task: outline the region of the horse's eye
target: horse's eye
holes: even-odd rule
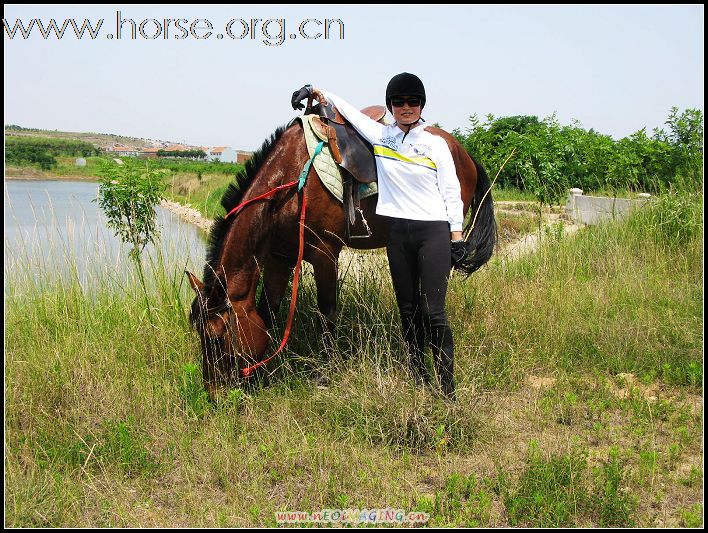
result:
[[[206,329],[208,334],[212,336],[222,336],[226,334],[227,330],[227,322],[226,317],[222,316],[220,313],[211,317],[206,323]]]

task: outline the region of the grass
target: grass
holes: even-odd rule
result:
[[[323,339],[316,312],[316,296],[310,268],[305,271],[288,355],[272,366],[273,375],[247,388],[224,391],[217,404],[207,402],[201,384],[199,340],[185,320],[192,293],[182,277],[179,264],[168,257],[151,271],[152,326],[136,275],[107,282],[100,270],[81,284],[75,276],[33,271],[31,258],[6,270],[5,459],[5,526],[14,527],[167,527],[276,526],[275,511],[390,508],[429,513],[428,526],[507,527],[700,527],[702,523],[702,228],[700,198],[692,200],[670,196],[654,210],[639,211],[627,221],[587,228],[572,238],[547,238],[537,254],[510,263],[496,260],[467,280],[454,276],[449,288],[448,311],[456,343],[457,403],[451,405],[426,389],[416,389],[406,375],[401,335],[384,253],[360,254],[342,268],[336,336]],[[321,391],[309,383],[309,371],[321,364],[333,383]],[[277,347],[288,308],[283,305],[272,345]]]
[[[540,224],[540,217],[538,213],[534,213],[527,211],[521,211],[503,210],[495,209],[495,217],[497,224],[498,236],[503,243],[515,241],[524,235],[538,231]]]
[[[519,201],[536,202],[536,198],[533,194],[513,187],[507,188],[495,187],[492,191],[494,201]]]
[[[229,175],[210,173],[200,177],[193,173],[180,172],[174,174],[168,181],[167,198],[182,204],[187,204],[201,212],[202,215],[209,219],[213,219],[225,213],[220,201],[227,188],[233,180],[233,175]]]

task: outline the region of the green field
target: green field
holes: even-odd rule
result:
[[[5,273],[5,525],[9,527],[174,527],[276,526],[275,512],[390,508],[429,513],[428,526],[627,527],[699,527],[703,526],[702,363],[703,282],[702,195],[668,194],[654,208],[637,212],[627,221],[586,228],[571,238],[546,231],[539,252],[509,263],[496,259],[470,279],[452,278],[447,308],[456,342],[457,403],[451,405],[426,389],[416,389],[408,378],[395,302],[384,254],[364,254],[359,272],[342,283],[336,338],[326,343],[317,332],[316,299],[311,273],[305,272],[291,342],[269,378],[249,387],[224,391],[216,405],[207,403],[201,382],[199,340],[185,318],[193,295],[178,268],[158,267],[149,273],[152,322],[137,277],[117,288],[97,275],[88,288],[49,272],[34,272],[31,261]],[[313,367],[322,365],[333,381],[329,389],[316,389],[308,379]],[[278,323],[281,329],[288,306],[284,304]],[[274,335],[272,348],[280,341],[280,328]],[[520,228],[535,221],[514,222]]]

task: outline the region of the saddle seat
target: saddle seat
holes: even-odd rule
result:
[[[310,121],[314,133],[321,140],[326,142],[334,160],[341,170],[343,191],[343,201],[346,221],[345,230],[347,239],[362,238],[369,238],[371,232],[360,208],[361,190],[369,184],[377,181],[377,173],[373,147],[349,124],[330,101],[327,105],[318,104],[313,107],[310,101],[305,113],[315,115]],[[363,113],[373,120],[384,124],[384,118],[386,114],[386,107],[375,105],[361,109]],[[351,230],[356,224],[356,212],[360,212],[366,235],[353,235]]]
[[[329,144],[333,156],[336,162],[341,168],[349,173],[355,181],[366,184],[376,181],[377,177],[373,148],[342,116],[330,102],[328,106],[318,104],[307,109],[305,113],[318,115],[312,121],[313,129],[318,137]],[[363,113],[373,120],[383,123],[387,108],[378,104],[361,109]]]
[[[384,120],[386,113],[386,107],[379,105],[372,105],[374,106],[369,106],[361,110],[365,115],[379,123],[385,124]]]

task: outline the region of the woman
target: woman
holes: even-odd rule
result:
[[[409,368],[417,383],[430,383],[424,359],[425,336],[428,331],[436,369],[443,393],[452,400],[455,396],[453,339],[445,311],[445,301],[448,278],[452,265],[463,258],[465,250],[462,234],[463,210],[460,187],[451,153],[444,139],[425,131],[421,114],[426,102],[425,89],[420,79],[411,73],[401,73],[391,79],[386,90],[386,105],[396,121],[393,125],[383,125],[371,119],[336,95],[308,85],[292,95],[293,108],[303,108],[299,101],[311,95],[324,103],[327,98],[364,138],[374,146],[378,176],[378,200],[376,213],[390,218],[390,230],[387,251],[391,274],[409,356]]]

